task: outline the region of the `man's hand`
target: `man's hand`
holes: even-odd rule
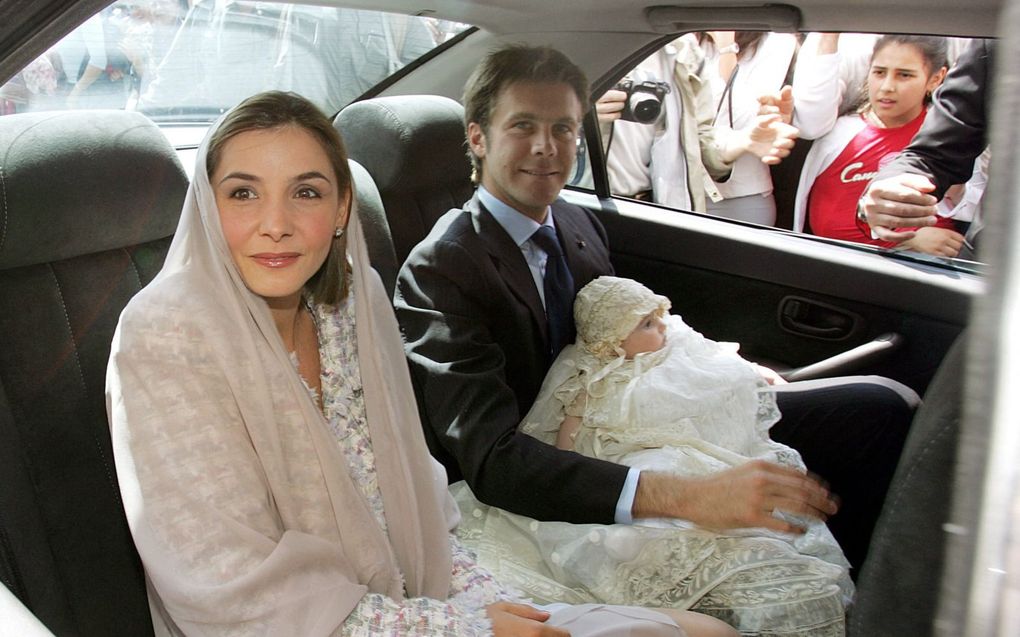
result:
[[[937,198],[931,194],[936,188],[929,179],[921,175],[903,173],[897,176],[871,182],[861,199],[861,207],[866,214],[867,222],[877,238],[896,243],[901,243],[913,238],[916,233],[912,231],[894,232],[893,228],[934,226],[937,221],[936,212]]]
[[[610,89],[601,97],[596,102],[596,112],[600,124],[605,124],[613,122],[617,120],[622,116],[625,104],[627,94],[623,91],[615,89]]]
[[[782,532],[802,533],[806,530],[772,515],[777,510],[800,516],[824,520],[837,511],[837,504],[826,488],[813,476],[761,460],[754,461],[704,478],[683,478],[661,473],[641,472],[633,512],[635,518],[654,517],[670,517],[688,520],[705,528],[718,529],[760,527]]]
[[[792,119],[794,107],[792,88],[790,85],[786,85],[777,93],[773,93],[761,95],[758,99],[759,105],[759,115],[779,114],[783,123],[788,125],[792,124]]]
[[[550,617],[549,613],[524,604],[518,604],[507,602],[497,602],[486,607],[486,611],[492,623],[494,637],[569,637],[569,632],[543,624]]]
[[[938,256],[951,257],[957,257],[964,244],[964,236],[959,233],[947,228],[935,227],[925,227],[917,229],[911,239],[904,241],[901,245],[907,249]]]

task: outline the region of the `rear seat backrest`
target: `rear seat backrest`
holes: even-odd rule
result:
[[[428,95],[414,95],[376,98],[350,104],[337,115],[334,124],[343,136],[350,158],[363,166],[374,180],[381,197],[393,244],[397,265],[402,264],[413,247],[427,235],[438,218],[451,208],[459,207],[471,197],[474,188],[470,180],[471,168],[466,149],[462,105],[448,98]],[[390,277],[379,268],[388,289],[392,291],[395,273]],[[378,260],[372,253],[373,263]]]
[[[393,242],[380,194],[371,176],[364,167],[353,160],[349,160],[355,198],[372,267],[378,272],[386,288],[388,294],[392,298],[396,276],[401,263],[396,260]]]
[[[161,267],[181,209],[188,181],[171,146],[155,125],[139,114],[113,111],[14,115],[0,118],[0,580],[55,633],[83,635],[143,635],[152,633],[143,574],[122,509],[109,438],[104,396],[106,367],[113,331],[123,306]]]

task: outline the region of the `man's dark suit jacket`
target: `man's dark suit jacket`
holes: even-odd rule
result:
[[[446,467],[452,481],[464,477],[480,501],[532,518],[583,523],[612,523],[628,468],[552,447],[516,430],[519,423],[533,403],[549,366],[547,324],[541,299],[521,250],[475,196],[462,210],[449,210],[410,255],[398,275],[395,303],[431,451]],[[590,212],[559,200],[552,205],[554,220],[577,290],[599,275],[612,273],[605,230]]]

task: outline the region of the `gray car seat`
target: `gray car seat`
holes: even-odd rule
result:
[[[155,125],[137,113],[99,112],[24,114],[0,118],[0,570],[2,583],[56,635],[143,635],[152,633],[142,569],[124,517],[111,451],[104,399],[105,377],[111,339],[122,307],[160,269],[180,212],[187,182],[173,149]]]
[[[380,275],[388,294],[392,298],[396,275],[400,265],[395,256],[393,242],[380,194],[371,176],[365,168],[353,160],[349,160],[353,183],[354,195],[372,266]]]
[[[472,196],[471,167],[466,151],[462,106],[454,100],[438,96],[416,95],[375,98],[351,104],[337,115],[334,124],[344,138],[350,158],[365,167],[378,187],[392,241],[394,263],[388,263],[384,245],[373,240],[382,241],[381,233],[371,236],[368,229],[372,222],[370,214],[364,214],[371,259],[391,294],[397,271],[413,247],[426,236],[438,218],[450,209],[464,204]]]
[[[913,421],[872,538],[868,555],[857,581],[857,597],[849,615],[848,637],[891,637],[932,635],[948,537],[944,526],[950,519],[952,487],[960,429],[962,371],[966,339],[964,333],[956,341],[943,360]]]

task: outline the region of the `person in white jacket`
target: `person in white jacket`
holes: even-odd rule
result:
[[[736,160],[767,165],[778,163],[789,154],[798,133],[774,113],[756,115],[743,130],[713,125],[715,108],[711,89],[701,75],[706,67],[703,53],[693,40],[685,37],[671,42],[644,60],[626,76],[633,82],[660,82],[669,87],[662,101],[662,112],[656,120],[646,123],[622,120],[628,93],[614,88],[606,92],[596,103],[612,192],[617,195],[646,199],[675,208],[705,212],[709,205],[722,199],[717,183],[726,181]]]
[[[759,114],[759,97],[779,92],[789,71],[797,46],[796,38],[791,34],[748,32],[723,32],[719,31],[684,37],[697,39],[706,56],[704,74],[712,89],[715,111],[715,127],[742,130],[749,128]],[[736,160],[728,180],[716,183],[724,199],[708,204],[708,213],[770,226],[776,223],[776,210],[771,175],[767,165],[751,156],[745,155]]]

